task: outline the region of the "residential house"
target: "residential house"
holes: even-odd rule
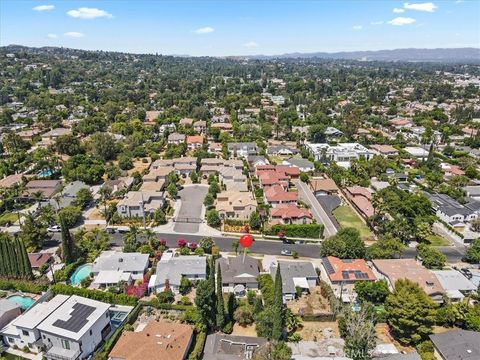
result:
[[[193,123],[194,130],[198,133],[204,133],[206,129],[207,124],[206,121],[202,120],[200,120]]]
[[[179,125],[184,126],[193,126],[193,124],[194,120],[190,118],[183,118],[179,121]]]
[[[221,143],[217,143],[213,142],[208,144],[208,153],[216,155],[222,155],[223,151],[223,148]]]
[[[249,155],[257,155],[257,147],[255,143],[253,142],[243,142],[239,143],[229,143],[227,144],[229,153],[230,153],[232,157],[237,158],[243,158],[247,159]]]
[[[161,260],[157,264],[156,273],[151,277],[148,285],[150,292],[154,292],[158,293],[163,291],[167,284],[174,293],[178,293],[182,277],[184,276],[191,281],[198,281],[206,279],[206,257],[198,256],[183,256],[173,257],[171,253],[164,253]]]
[[[50,200],[50,204],[53,208],[58,210],[73,204],[76,198],[78,192],[82,189],[90,189],[90,187],[81,181],[74,181],[69,183],[64,187],[59,195],[53,199]]]
[[[21,139],[25,141],[32,141],[36,136],[40,135],[41,131],[38,129],[32,129],[30,130],[26,130],[18,132],[17,133],[18,137],[19,135]]]
[[[0,180],[0,188],[10,188],[16,185],[21,184],[23,180],[22,179],[24,176],[24,174],[16,174],[12,175],[9,175],[1,179]]]
[[[396,131],[404,129],[408,129],[412,127],[413,125],[412,121],[410,119],[404,118],[394,118],[389,121],[389,123],[392,129]]]
[[[110,180],[106,180],[103,185],[111,188],[113,193],[115,193],[119,191],[128,191],[132,185],[134,181],[134,177],[118,177],[120,178]]]
[[[147,323],[143,328],[136,331],[124,331],[111,351],[109,355],[109,360],[135,360],[139,359],[146,360],[156,360],[160,358],[167,360],[183,360],[187,358],[187,355],[193,339],[193,326],[186,324],[182,324],[162,319],[163,320],[153,320]]]
[[[12,347],[16,346],[20,348],[28,347],[31,352],[38,353],[43,351],[47,360],[66,360],[85,359],[92,355],[94,351],[107,337],[111,331],[109,309],[112,305],[78,296],[56,295],[53,299],[36,304],[1,330],[5,343]]]
[[[463,299],[465,295],[469,295],[477,291],[477,287],[458,270],[432,270],[432,271],[439,281],[441,285],[445,291],[446,296],[452,301],[458,301]]]
[[[456,329],[437,334],[433,334],[429,336],[434,348],[434,354],[437,360],[476,360],[480,359],[480,332],[476,331],[471,331],[460,329]]]
[[[72,133],[72,130],[68,128],[55,128],[41,135],[42,139],[42,141],[54,140],[61,136],[68,135]]]
[[[453,165],[446,163],[442,162],[440,165],[441,171],[443,172],[445,180],[447,180],[452,177],[457,176],[464,176],[465,172],[457,165]]]
[[[324,132],[325,135],[330,138],[339,137],[343,135],[343,132],[338,129],[334,127],[327,127]]]
[[[374,215],[374,209],[372,203],[372,194],[369,189],[363,187],[357,186],[353,186],[351,187],[347,187],[344,192],[346,196],[355,208],[362,216],[365,219],[367,219]]]
[[[302,172],[313,172],[315,169],[313,162],[310,161],[306,159],[300,158],[290,158],[288,159],[283,161],[282,164],[286,166],[299,168],[298,169]]]
[[[273,145],[275,146],[271,146],[267,147],[267,154],[270,156],[292,156],[297,154],[298,150],[295,148],[284,145]]]
[[[378,260],[372,260],[373,266],[372,270],[377,278],[387,280],[390,290],[393,291],[395,282],[401,279],[407,279],[418,284],[433,300],[440,303],[443,302],[443,295],[445,291],[436,276],[421,265],[414,259],[382,259]]]
[[[98,285],[98,287],[107,288],[110,286],[118,284],[119,281],[128,281],[130,277],[134,280],[138,280],[143,279],[143,275],[147,271],[149,264],[149,259],[148,254],[134,253],[127,253],[112,251],[103,251],[99,257],[94,262],[92,268],[92,272],[94,279],[93,283]],[[113,280],[108,282],[104,281],[105,279]]]
[[[176,133],[172,133],[168,135],[167,143],[170,144],[177,145],[181,144],[185,142],[186,137],[184,134]]]
[[[212,123],[210,127],[212,128],[210,129],[219,129],[221,133],[225,132],[229,133],[233,131],[233,127],[231,123],[225,122],[218,122],[216,123]]]
[[[219,173],[219,178],[222,183],[226,186],[227,191],[233,191],[248,192],[248,183],[247,178],[242,171],[234,167],[224,167],[218,167]]]
[[[309,180],[309,185],[315,196],[316,195],[334,195],[338,194],[340,190],[336,184],[332,179],[328,178],[313,178]]]
[[[405,147],[403,150],[408,153],[408,154],[414,158],[418,159],[423,160],[427,159],[429,152],[423,148],[419,147],[415,147],[409,146],[410,147]]]
[[[399,151],[395,148],[393,146],[384,144],[375,144],[373,145],[369,145],[370,149],[375,153],[373,154],[379,155],[385,157],[393,157],[398,155]]]
[[[155,121],[159,116],[161,113],[161,111],[153,110],[149,111],[146,111],[145,122],[151,124],[155,123]]]
[[[340,166],[348,168],[350,167],[350,161],[354,160],[363,159],[369,160],[374,156],[373,152],[362,145],[358,143],[338,143],[335,147],[325,143],[317,144],[307,142],[305,145],[307,149],[314,158],[315,161],[320,161],[324,162],[329,161],[334,161]]]
[[[304,208],[300,208],[295,204],[280,204],[270,210],[270,216],[272,220],[272,224],[282,224],[286,225],[295,224],[311,224],[313,220],[312,214],[308,209]]]
[[[16,318],[21,314],[21,309],[19,305],[12,301],[7,299],[0,299],[0,330],[2,329],[9,323]]]
[[[42,199],[48,199],[52,198],[55,193],[60,189],[61,185],[61,180],[31,180],[26,184],[25,189],[22,195],[25,197],[32,197],[32,195],[37,193],[41,194]]]
[[[222,276],[222,292],[233,293],[237,296],[245,296],[248,290],[258,291],[258,283],[257,278],[260,272],[260,267],[259,260],[249,256],[240,255],[235,257],[231,257],[221,258],[216,261],[217,266],[220,265]]]
[[[256,168],[258,166],[268,165],[269,163],[269,162],[264,156],[256,155],[250,155],[252,156],[248,156],[247,161],[251,169],[252,168]]]
[[[471,186],[467,186],[463,187],[463,189],[468,197],[474,200],[479,201],[480,201],[480,185],[473,185]],[[1,180],[0,182],[0,188],[1,186]]]
[[[187,136],[186,141],[188,150],[195,150],[202,147],[204,142],[204,137],[201,135],[195,135],[193,136]]]
[[[203,360],[245,360],[252,359],[255,353],[269,341],[265,338],[230,335],[218,333],[214,333],[207,336],[207,337],[203,354]]]
[[[282,291],[283,301],[295,300],[297,294],[297,288],[301,289],[304,292],[308,292],[310,288],[317,285],[318,276],[316,271],[311,262],[307,262],[297,261],[293,262],[283,261],[279,261],[278,264],[272,264],[270,267],[270,273],[273,279],[277,271],[277,267],[280,266],[280,271],[282,279]]]
[[[215,205],[220,217],[224,219],[235,219],[247,221],[250,217],[252,213],[256,211],[257,205],[256,201],[250,192],[230,191],[223,191],[217,195]]]
[[[296,205],[298,200],[298,192],[293,192],[285,191],[284,187],[280,185],[274,185],[269,187],[264,190],[264,201],[270,205],[274,208],[279,205],[286,205],[291,204]]]
[[[33,270],[37,270],[41,267],[45,265],[47,265],[53,262],[53,254],[48,252],[44,252],[46,253],[28,253],[28,258],[30,263]]]
[[[432,194],[425,192],[425,194],[429,199],[432,205],[433,210],[436,212],[437,217],[455,227],[459,225],[463,228],[466,223],[478,218],[480,211],[480,202],[466,198],[467,202],[465,204],[461,204],[456,200],[445,194]]]
[[[151,192],[143,191],[131,191],[126,194],[124,198],[117,203],[117,213],[122,217],[134,218],[137,217],[147,217],[153,214],[157,210],[162,208],[164,204],[164,196],[163,192],[149,191]]]
[[[346,356],[344,351],[345,341],[341,338],[330,337],[326,338],[319,337],[321,338],[316,341],[308,341],[290,342],[286,344],[291,348],[292,352],[291,360],[307,360],[311,359],[320,360],[351,360],[351,358]]]
[[[332,286],[335,296],[343,301],[348,303],[352,302],[356,299],[356,295],[354,291],[354,284],[360,281],[375,281],[377,278],[367,264],[364,259],[340,259],[336,257],[331,256],[322,258],[322,264],[325,271],[321,276]]]

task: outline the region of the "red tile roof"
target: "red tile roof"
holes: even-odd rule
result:
[[[345,281],[375,281],[377,278],[369,267],[363,259],[353,259],[349,260],[345,259],[340,259],[336,257],[330,256],[323,259],[323,263],[330,281],[334,282]]]
[[[28,256],[29,260],[31,264],[32,268],[38,268],[45,264],[52,258],[53,254],[51,253],[29,253]]]
[[[280,205],[270,210],[271,216],[273,218],[291,219],[305,218],[313,218],[309,210],[304,208],[300,208],[296,205],[292,204],[286,204],[284,205]]]
[[[278,185],[275,185],[265,190],[265,196],[268,202],[284,202],[295,201],[295,203],[298,199],[298,193],[296,192],[288,192],[284,190],[282,186]]]

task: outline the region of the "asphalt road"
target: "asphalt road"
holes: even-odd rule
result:
[[[199,185],[185,186],[179,193],[181,200],[181,207],[175,217],[177,221],[174,226],[174,231],[182,233],[190,233],[194,234],[199,231],[200,223],[199,221],[203,221],[202,212],[203,201],[208,191],[208,187]]]
[[[300,197],[310,205],[310,209],[317,222],[325,226],[324,232],[326,237],[328,237],[337,234],[337,229],[330,218],[316,198],[313,193],[307,185],[301,181],[296,181],[296,186],[299,191]]]
[[[301,257],[320,258],[320,245],[312,244],[285,244],[280,241],[268,240],[256,240],[250,249],[252,253],[271,255],[281,255],[282,250],[287,249],[297,252]],[[158,234],[158,238],[166,240],[169,247],[177,247],[177,240],[182,238],[188,242],[199,242],[203,236],[193,235],[163,234]],[[449,263],[453,263],[460,262],[464,253],[457,248],[453,247],[439,247],[439,250],[446,256]],[[232,243],[236,238],[218,237],[213,237],[214,241],[221,251],[233,251]],[[116,233],[111,235],[112,239],[111,244],[115,246],[123,246],[123,234]],[[403,258],[416,258],[416,248],[407,248],[404,253]],[[55,233],[51,242],[46,246],[54,246],[60,244],[61,234]],[[144,241],[144,237],[138,236],[139,241]]]

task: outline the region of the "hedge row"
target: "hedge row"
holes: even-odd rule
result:
[[[326,313],[323,313],[319,314],[305,314],[301,315],[302,320],[307,322],[309,321],[328,322],[332,322],[336,320],[336,316],[333,314]]]
[[[207,336],[206,332],[198,332],[200,333],[196,333],[195,340],[195,344],[193,349],[190,353],[188,359],[189,360],[197,360],[201,359],[201,358],[206,340],[206,336]]]
[[[156,298],[149,301],[140,301],[141,306],[150,306],[158,309],[165,310],[175,310],[184,311],[196,308],[192,305],[173,304],[165,303],[160,303],[157,298]]]
[[[294,224],[288,225],[276,224],[278,225],[273,225],[270,229],[266,231],[266,235],[277,235],[282,231],[286,237],[299,238],[317,238],[323,237],[324,228],[324,224]]]
[[[71,276],[74,272],[76,268],[83,264],[84,264],[85,260],[82,258],[80,258],[74,262],[63,267],[62,269],[58,270],[54,273],[54,277],[55,281],[65,281],[69,280]]]
[[[128,295],[122,294],[116,294],[108,292],[97,290],[86,289],[63,284],[55,284],[51,286],[51,290],[56,294],[72,295],[76,295],[103,302],[113,304],[132,306],[137,305],[138,300],[134,297]]]
[[[48,289],[48,285],[43,283],[33,282],[18,280],[0,279],[0,290],[14,290],[23,292],[27,293],[31,293],[40,294]]]

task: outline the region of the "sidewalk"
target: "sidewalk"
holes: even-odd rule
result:
[[[273,241],[277,242],[281,241],[278,236],[273,235],[255,234],[251,234],[254,238],[258,238],[265,241]],[[301,241],[316,242],[320,243],[324,241],[326,239],[314,238],[299,238],[289,237],[286,239],[294,241]],[[240,237],[244,234],[242,233],[238,233],[222,232],[221,235],[231,237]]]

